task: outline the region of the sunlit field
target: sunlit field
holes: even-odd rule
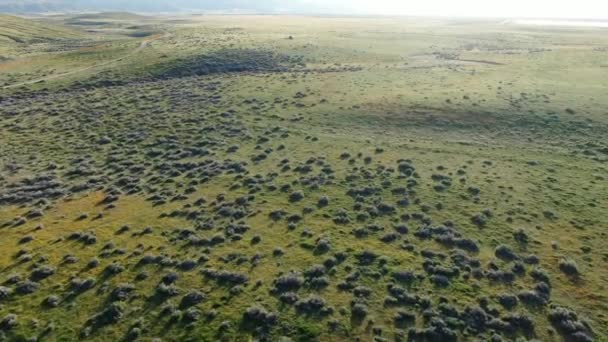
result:
[[[0,340],[11,341],[250,341],[402,341],[608,341],[608,30],[598,26],[537,25],[518,21],[373,17],[214,15],[147,16],[124,13],[32,17],[0,16]]]

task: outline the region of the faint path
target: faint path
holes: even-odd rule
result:
[[[451,59],[449,60],[457,61],[461,61],[466,62],[483,64],[496,65],[505,65],[502,63],[497,62],[493,61],[483,60],[463,59]]]
[[[158,34],[146,39],[142,41],[138,47],[126,55],[121,57],[90,66],[77,69],[64,73],[51,75],[36,79],[17,83],[2,87],[2,89],[6,89],[18,87],[25,85],[33,84],[76,74],[96,68],[111,65],[119,62],[138,53],[144,49],[148,46],[150,42],[160,39],[167,38],[172,36],[172,34],[168,32],[164,32],[164,34]]]

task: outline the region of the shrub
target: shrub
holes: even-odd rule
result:
[[[333,222],[336,224],[343,224],[341,225],[348,224],[350,221],[350,219],[346,210],[342,209],[338,211],[333,218]]]
[[[408,331],[408,341],[435,341],[450,342],[454,342],[458,340],[458,335],[454,331],[450,329],[444,321],[438,318],[433,318],[430,323],[430,327],[423,329],[417,329],[413,328]]]
[[[97,241],[97,237],[94,235],[90,234],[86,234],[82,236],[81,240],[84,244],[88,245],[92,245],[96,243]]]
[[[377,254],[373,252],[368,250],[364,250],[364,251],[357,254],[356,256],[360,265],[369,265],[373,263],[377,258],[378,256]]]
[[[274,287],[277,292],[284,292],[297,290],[301,287],[305,280],[297,273],[289,273],[284,275],[283,275],[278,278],[274,281]]]
[[[407,176],[410,176],[415,170],[415,169],[411,164],[409,161],[400,161],[398,165],[398,168],[399,172]]]
[[[188,271],[192,270],[197,266],[197,262],[194,260],[184,260],[177,265],[177,268],[183,271]]]
[[[122,302],[114,302],[109,304],[107,308],[95,315],[89,320],[89,324],[100,326],[115,324],[119,322],[122,318],[126,309],[126,304]]]
[[[377,205],[376,208],[381,215],[389,215],[393,214],[396,210],[395,207],[390,205],[386,203],[381,203]]]
[[[293,214],[288,217],[287,220],[290,224],[294,224],[302,220],[303,218],[302,216],[297,214]]]
[[[481,191],[478,187],[470,186],[469,188],[468,186],[467,192],[475,196],[479,195]]]
[[[546,305],[547,301],[547,298],[541,294],[535,291],[525,290],[527,291],[522,291],[517,294],[517,296],[521,302],[531,306],[542,306]]]
[[[307,277],[316,277],[321,276],[325,274],[326,270],[325,266],[321,265],[314,265],[310,267],[305,271],[304,270],[304,275]]]
[[[78,258],[72,255],[65,255],[63,259],[63,263],[68,264],[74,264],[78,262]]]
[[[122,265],[115,263],[114,263],[107,266],[104,272],[105,273],[109,275],[115,275],[120,273],[124,271],[124,267]]]
[[[31,235],[26,235],[19,239],[19,244],[25,244],[30,242],[34,240],[34,237]]]
[[[558,265],[560,270],[565,274],[569,276],[575,277],[580,275],[578,267],[575,261],[571,259],[561,259]]]
[[[181,320],[183,316],[182,311],[176,309],[171,312],[169,316],[169,322],[173,323],[177,322]]]
[[[13,291],[11,288],[0,286],[0,301],[8,299],[11,295]]]
[[[495,250],[495,256],[503,260],[508,261],[512,261],[518,258],[516,254],[509,247],[505,245],[499,245]]]
[[[363,227],[359,228],[356,228],[352,230],[352,233],[358,238],[363,238],[368,236],[370,232],[369,231],[367,228]]]
[[[43,210],[36,208],[29,211],[25,214],[25,217],[28,219],[32,219],[44,216],[44,214]]]
[[[487,217],[481,214],[478,214],[471,217],[471,222],[478,227],[482,227],[486,225],[487,221]]]
[[[217,310],[213,309],[209,310],[205,313],[206,318],[210,321],[214,319],[218,316],[219,312]]]
[[[491,329],[495,331],[503,332],[507,332],[511,333],[515,331],[515,328],[509,323],[503,320],[496,318],[491,318],[487,323],[488,330],[489,329]],[[496,342],[501,342],[504,340],[498,334],[494,334],[491,340],[489,341]]]
[[[178,274],[174,272],[170,272],[170,273],[163,275],[162,279],[161,277],[161,282],[167,285],[175,283],[179,278],[179,276]]]
[[[143,271],[136,274],[135,279],[137,281],[142,281],[149,278],[149,274],[147,272]]]
[[[328,277],[324,276],[322,277],[317,277],[311,278],[308,282],[308,283],[311,288],[320,289],[327,287],[331,282]]]
[[[455,246],[459,248],[469,252],[476,253],[480,250],[478,246],[473,240],[464,238],[459,238],[453,240]]]
[[[407,283],[411,283],[416,279],[416,275],[413,272],[409,271],[396,271],[392,273],[392,277],[397,281]]]
[[[445,287],[449,286],[450,282],[450,279],[447,277],[443,275],[437,274],[432,274],[429,279],[435,285],[441,287]]]
[[[548,301],[550,297],[551,293],[551,288],[547,283],[543,282],[540,282],[535,285],[534,289],[538,294],[542,296]]]
[[[124,225],[122,226],[117,230],[115,234],[118,235],[123,234],[129,231],[130,229],[131,228],[127,225]]]
[[[536,280],[538,281],[542,281],[548,284],[550,284],[550,280],[547,271],[539,267],[537,267],[530,272],[531,277]]]
[[[512,330],[521,331],[525,332],[526,334],[530,334],[534,332],[535,327],[534,323],[532,319],[524,315],[520,314],[509,314],[501,319],[506,322],[510,325]]]
[[[385,299],[385,304],[398,305],[414,305],[418,303],[420,299],[418,296],[408,293],[403,287],[399,286],[389,285],[388,291],[390,296]]]
[[[512,271],[512,272],[518,275],[522,275],[524,274],[526,270],[525,266],[522,262],[518,261],[517,261],[513,264]]]
[[[102,136],[97,140],[97,144],[102,145],[104,145],[112,143],[112,139],[107,136]]]
[[[45,265],[37,268],[33,270],[31,274],[30,279],[34,281],[39,281],[49,277],[55,273],[55,268],[51,266]]]
[[[331,269],[333,267],[338,264],[338,260],[335,257],[331,256],[324,260],[323,264],[327,269]]]
[[[88,290],[94,287],[96,283],[96,279],[94,278],[88,278],[83,280],[81,279],[73,279],[71,282],[71,286],[75,291],[79,292],[83,292]]]
[[[490,318],[482,308],[478,307],[474,307],[470,308],[467,308],[463,314],[463,319],[467,327],[473,331],[480,332],[486,330],[486,325]]]
[[[192,290],[186,294],[182,299],[180,305],[181,308],[185,308],[193,306],[201,303],[206,299],[206,295],[203,293],[197,290]]]
[[[117,287],[111,292],[110,297],[110,301],[125,301],[129,296],[132,292],[134,292],[136,288],[135,285],[128,283],[124,283],[117,285]]]
[[[315,295],[311,295],[305,299],[299,301],[295,303],[296,310],[301,313],[308,314],[325,314],[329,312],[327,312],[326,301],[322,298]]]
[[[277,321],[277,314],[272,312],[267,311],[265,308],[258,306],[252,306],[247,309],[243,315],[243,320],[249,324],[252,324],[258,326],[262,326],[266,327],[274,325]]]
[[[523,258],[524,263],[531,265],[537,265],[540,261],[538,257],[536,255],[532,254],[530,255],[528,255]]]
[[[18,316],[14,314],[10,313],[6,315],[0,321],[0,331],[6,331],[10,330],[15,327],[18,323]]]
[[[182,316],[182,320],[187,323],[190,323],[198,321],[200,319],[201,313],[197,308],[192,307],[190,308],[189,308],[184,312]]]
[[[387,233],[380,238],[381,241],[385,243],[390,243],[396,241],[400,237],[398,234],[394,233]]]
[[[367,306],[366,305],[362,303],[357,302],[355,303],[351,303],[351,314],[354,318],[361,319],[365,318],[368,314],[369,310]]]
[[[563,335],[569,341],[593,341],[591,334],[591,328],[586,323],[581,321],[575,312],[563,307],[555,306],[550,311],[548,316],[549,320],[559,333]]]
[[[528,243],[529,239],[528,235],[526,233],[523,229],[518,229],[517,231],[513,233],[513,236],[516,241],[520,243],[524,244]]]
[[[301,191],[296,191],[292,193],[291,193],[289,197],[289,201],[292,202],[297,202],[301,201],[304,197],[304,193]]]
[[[405,225],[398,225],[394,227],[395,231],[396,231],[400,234],[408,234],[409,230],[407,226]]]
[[[232,285],[236,285],[243,284],[247,283],[249,279],[247,275],[242,273],[226,271],[218,271],[211,269],[202,270],[203,275],[209,278],[214,280],[220,284]]]
[[[138,339],[141,336],[142,332],[141,328],[137,327],[132,327],[127,333],[125,340],[130,341],[134,341]]]
[[[88,269],[92,269],[98,267],[100,263],[98,259],[93,258],[88,262],[86,266]]]
[[[321,238],[316,241],[315,251],[318,253],[325,253],[331,250],[331,244],[328,239]]]
[[[281,209],[280,209],[278,210],[271,211],[269,215],[272,220],[274,221],[278,221],[282,219],[288,213]]]
[[[287,293],[282,293],[279,297],[280,301],[287,304],[295,304],[299,299],[298,295],[294,292],[285,292]]]
[[[30,294],[35,292],[39,289],[40,285],[39,283],[28,280],[26,280],[16,284],[15,291],[16,293],[22,295]]]
[[[50,295],[44,300],[43,304],[48,307],[53,308],[58,307],[61,301],[59,297],[55,295]]]
[[[517,306],[518,302],[518,300],[517,296],[510,294],[502,294],[497,297],[498,298],[498,302],[505,308],[509,310],[510,310]]]
[[[460,313],[456,307],[448,303],[448,299],[444,297],[440,297],[439,299],[440,303],[438,307],[440,313],[444,316],[451,318],[459,318],[460,314]]]
[[[396,312],[394,316],[394,320],[395,324],[399,326],[405,324],[411,324],[415,323],[416,318],[415,314],[411,313],[407,311],[401,309]]]
[[[155,290],[156,295],[162,298],[166,298],[176,296],[179,294],[179,290],[172,284],[168,285],[164,283],[160,282],[157,286]]]
[[[318,200],[317,205],[320,209],[321,208],[325,207],[329,205],[329,198],[327,196],[323,196]]]
[[[232,325],[230,321],[222,321],[218,327],[219,332],[222,333],[228,331],[231,327]]]

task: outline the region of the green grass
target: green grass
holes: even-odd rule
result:
[[[0,113],[0,226],[0,284],[16,273],[26,279],[37,265],[50,265],[57,269],[33,294],[12,294],[0,300],[0,318],[16,313],[18,324],[3,332],[10,341],[38,337],[42,340],[129,340],[138,330],[140,340],[248,340],[252,338],[335,341],[354,339],[372,340],[374,328],[381,328],[384,339],[407,338],[409,328],[426,329],[421,300],[415,305],[384,305],[394,271],[409,270],[420,276],[406,291],[431,301],[435,317],[444,319],[460,340],[491,339],[493,330],[469,331],[466,311],[486,299],[499,318],[518,312],[534,321],[534,331],[499,332],[503,337],[548,340],[566,337],[549,318],[554,305],[568,307],[593,328],[585,332],[601,342],[608,337],[606,255],[606,131],[608,107],[602,64],[608,42],[604,31],[591,29],[543,30],[500,23],[421,19],[224,16],[143,19],[119,14],[132,25],[153,23],[164,34],[131,55],[142,39],[123,38],[122,33],[94,37],[99,46],[92,50],[41,54],[19,67],[0,68],[0,78],[8,84],[37,77],[52,64],[63,71],[125,57],[114,63],[19,88],[3,89]],[[511,311],[499,306],[496,296],[535,288],[531,264],[509,284],[463,276],[470,271],[463,266],[447,287],[434,286],[425,263],[429,252],[441,254],[432,260],[445,267],[455,267],[451,256],[459,251],[479,261],[479,270],[510,270],[514,263],[498,259],[494,249],[504,243],[521,257],[536,254],[551,283],[550,303],[535,307],[521,303]],[[298,292],[299,299],[318,294],[333,311],[329,314],[306,314],[282,302],[273,290],[276,279],[290,271],[302,272],[341,252],[347,258],[327,271],[328,286],[320,290],[304,285]],[[480,250],[468,252],[415,234],[430,223],[433,228],[452,221],[454,233],[475,242]],[[124,300],[125,312],[117,321],[97,328],[89,319],[110,306],[112,290],[123,283],[132,283],[136,290]],[[254,304],[277,314],[277,321],[256,332],[243,319],[245,311]],[[179,302],[192,288],[205,293],[207,299],[195,306],[202,316],[189,323]],[[205,268],[247,274],[248,282],[239,286],[222,284],[200,273]],[[19,182],[43,175],[50,176],[62,195],[40,194]],[[176,272],[179,295],[160,301],[155,291],[164,274]],[[287,65],[287,72],[269,67],[268,54],[261,57],[253,49],[305,61],[305,66]],[[354,285],[367,287],[371,294],[363,299],[338,285],[354,272],[361,273]],[[251,196],[247,205],[234,205],[246,215],[225,217],[220,205]],[[97,280],[93,288],[75,295],[69,282],[90,277]],[[558,267],[561,259],[575,260],[581,275],[569,278]],[[411,326],[394,324],[394,314],[401,308],[417,318]],[[270,214],[279,209],[302,216],[300,221],[272,220]],[[351,316],[351,302],[364,302],[369,312],[362,320]],[[390,243],[380,239],[403,223],[410,231]],[[403,159],[410,159],[417,174],[400,177],[397,167]],[[75,231],[96,235],[94,245],[68,238]],[[358,199],[347,191],[376,186],[378,193]],[[357,255],[367,249],[379,257],[369,265],[359,264]],[[140,265],[145,255],[164,256],[166,265]],[[459,313],[459,319],[449,318],[439,299],[444,297]],[[186,77],[203,62],[208,70],[233,70]],[[380,202],[395,206],[395,213],[374,216]],[[103,270],[113,262],[124,266],[124,272],[109,276]],[[187,241],[219,237],[227,239],[220,244],[192,244]],[[33,208],[43,209],[43,215],[15,224]],[[42,304],[51,293],[62,299],[55,309]],[[187,260],[198,261],[193,271],[181,270],[176,263]],[[329,252],[314,250],[319,238],[331,242]],[[354,232],[370,224],[384,229],[370,228],[367,237],[355,237]],[[440,190],[437,174],[450,177],[452,184]],[[299,189],[305,194],[301,201],[289,202],[290,194]],[[523,228],[529,242],[517,242],[513,234]],[[101,201],[109,194],[119,196],[111,208]],[[486,225],[476,226],[471,217],[486,214]],[[344,224],[334,220],[343,209],[351,221]],[[235,235],[230,224],[246,224],[247,230]],[[321,196],[330,198],[328,206],[316,207]],[[98,258],[98,267],[86,269],[89,259]],[[408,186],[407,195],[394,193],[393,189]],[[176,307],[173,322],[164,307]],[[409,199],[409,206],[396,205],[404,196]],[[372,215],[359,222],[356,216],[368,212]],[[66,255],[77,258],[75,263],[64,263]],[[479,188],[478,197],[468,188]],[[117,233],[126,224],[130,231]],[[136,280],[143,271],[148,278]],[[264,151],[266,159],[255,160]],[[16,284],[1,284],[15,290]]]
[[[30,20],[19,17],[6,15],[0,15],[0,37],[4,44],[25,44],[40,41],[83,38],[84,34],[79,31],[64,27],[55,25],[34,22]]]

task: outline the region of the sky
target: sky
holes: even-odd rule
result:
[[[380,14],[438,16],[494,17],[557,18],[600,19],[608,19],[608,0],[466,0],[300,0],[303,2],[319,8],[324,7],[328,10],[337,10],[357,12],[363,14]]]
[[[608,20],[608,0],[0,0],[0,12],[44,12],[61,11],[106,10],[150,12],[197,11],[237,11],[266,13],[277,12],[290,13],[386,15],[485,17],[526,18],[601,19]]]

